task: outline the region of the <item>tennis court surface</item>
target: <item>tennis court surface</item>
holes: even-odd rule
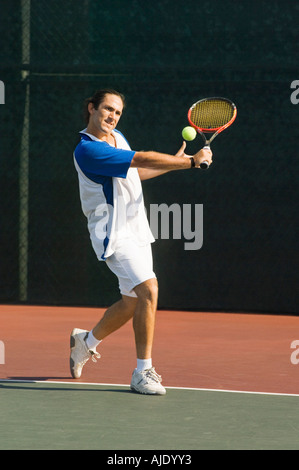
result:
[[[160,397],[143,396],[131,392],[129,388],[131,374],[135,366],[135,354],[132,325],[128,324],[102,342],[98,349],[103,357],[95,364],[88,361],[81,379],[73,380],[69,373],[69,336],[73,327],[91,329],[102,315],[104,309],[88,308],[1,305],[0,310],[1,324],[0,339],[3,346],[0,367],[0,449],[92,449],[133,451],[142,450],[157,451],[166,449],[174,455],[175,451],[213,449],[299,449],[299,369],[296,352],[291,346],[294,341],[299,340],[299,320],[297,316],[252,314],[158,311],[157,318],[153,362],[167,389],[167,395]]]

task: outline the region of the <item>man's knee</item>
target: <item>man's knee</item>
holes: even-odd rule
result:
[[[140,284],[134,288],[134,290],[138,298],[139,299],[147,301],[154,303],[156,303],[158,298],[158,283],[156,278],[152,278]]]

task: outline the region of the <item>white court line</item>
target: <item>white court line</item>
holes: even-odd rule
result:
[[[59,384],[79,386],[81,385],[98,386],[125,387],[129,388],[131,386],[128,384],[117,384],[107,383],[71,382],[59,381],[37,380],[29,380],[7,379],[0,379],[0,383],[4,382],[5,383],[9,382],[14,383],[27,383],[50,384]],[[299,397],[299,394],[284,393],[270,392],[248,391],[238,390],[216,389],[201,388],[181,387],[175,387],[167,386],[166,389],[180,390],[201,391],[213,392],[230,393],[249,394],[258,395],[281,396],[286,396]]]

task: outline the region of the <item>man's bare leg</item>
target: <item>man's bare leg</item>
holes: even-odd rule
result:
[[[158,295],[158,287],[157,280],[153,278],[139,285],[134,289],[138,297],[135,313],[133,319],[137,357],[137,368],[133,371],[130,388],[134,391],[139,393],[153,395],[166,395],[166,389],[161,385],[162,377],[159,376],[152,365],[152,351]]]
[[[133,319],[133,325],[135,336],[136,351],[138,359],[147,359],[152,357],[152,350],[154,334],[156,310],[157,310],[158,292],[158,285],[157,280],[153,278],[135,287],[134,290],[138,299]]]
[[[100,341],[121,327],[129,320],[133,317],[133,325],[135,336],[137,358],[142,359],[151,358],[154,333],[156,309],[157,309],[158,289],[157,280],[153,278],[135,287],[134,291],[136,292],[137,298],[127,296],[123,296],[121,300],[117,302],[107,309],[104,315],[97,325],[93,328],[92,333],[95,338]]]
[[[102,318],[94,328],[93,327],[92,333],[95,338],[100,341],[110,334],[117,330],[133,317],[136,307],[137,302],[137,298],[123,295],[121,299],[108,308]]]

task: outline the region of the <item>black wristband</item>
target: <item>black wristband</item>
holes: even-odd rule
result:
[[[190,157],[191,164],[191,168],[194,168],[195,166],[195,162],[194,157]]]

